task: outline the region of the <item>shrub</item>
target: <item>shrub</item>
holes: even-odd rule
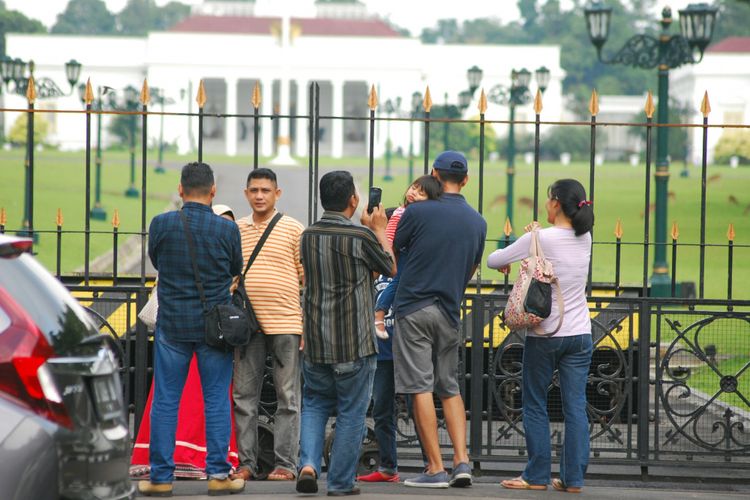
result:
[[[717,163],[728,164],[731,156],[738,156],[741,164],[750,164],[750,131],[733,129],[735,130],[727,130],[723,133],[714,149],[714,161]]]
[[[12,126],[7,139],[12,145],[18,147],[25,146],[27,141],[27,113],[22,113],[17,117]],[[48,133],[49,123],[47,119],[40,114],[37,113],[34,118],[34,145],[44,144]]]

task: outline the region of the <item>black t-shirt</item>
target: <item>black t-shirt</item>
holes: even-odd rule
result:
[[[393,248],[405,248],[409,254],[409,263],[402,271],[395,300],[395,312],[397,317],[404,316],[436,302],[457,327],[460,321],[460,304],[473,267],[481,263],[486,235],[487,225],[481,215],[472,208],[460,194],[445,193],[440,199],[420,202],[409,205],[399,221]]]

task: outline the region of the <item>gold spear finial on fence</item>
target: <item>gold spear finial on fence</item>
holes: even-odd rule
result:
[[[728,228],[727,235],[728,240],[732,242],[734,241],[735,235],[734,225],[731,223],[730,223]]]
[[[431,97],[429,86],[427,86],[426,89],[422,104],[423,108],[426,113],[429,113],[433,104]]]
[[[711,111],[711,107],[710,105],[707,91],[705,91],[700,110],[704,117],[708,117]]]
[[[623,230],[621,220],[619,217],[616,222],[614,233],[616,237],[618,240],[622,238],[623,234]]]
[[[255,110],[256,109],[257,110],[261,104],[261,93],[259,83],[260,82],[256,80],[253,90],[251,102]]]
[[[368,97],[368,99],[367,103],[370,110],[373,111],[377,108],[378,104],[378,98],[376,90],[374,84],[371,87]]]
[[[1,207],[3,208],[0,208],[0,225],[5,226],[7,222],[7,216],[5,207]]]
[[[149,104],[150,100],[150,93],[147,81],[147,79],[144,79],[140,95],[140,101],[143,106],[147,106]]]
[[[672,229],[671,231],[671,235],[673,240],[678,240],[679,234],[679,230],[678,225],[676,221],[673,221]]]
[[[543,104],[541,89],[537,89],[537,91],[534,102],[534,106],[535,114],[540,115],[543,108]]]
[[[85,89],[84,97],[84,101],[87,106],[92,104],[92,103],[94,99],[94,95],[90,79],[90,77],[87,81]]]
[[[113,215],[112,222],[112,226],[115,228],[119,228],[120,223],[119,210],[115,208]]]
[[[599,110],[598,95],[596,90],[594,89],[592,92],[589,104],[589,109],[591,116],[595,116],[598,114]]]
[[[203,108],[205,104],[207,99],[203,80],[201,80],[199,84],[199,85],[196,97],[196,101],[198,105],[201,110]]]
[[[60,227],[63,225],[64,220],[63,216],[62,209],[58,207],[57,210],[56,221],[56,225]]]
[[[512,233],[512,226],[509,218],[507,216],[506,218],[503,231],[506,237],[509,237]]]
[[[482,89],[480,95],[478,106],[478,111],[479,109],[480,114],[485,114],[488,105],[487,104],[487,98],[484,89]]]
[[[36,93],[35,84],[33,76],[30,76],[28,80],[26,95],[27,101],[28,99],[29,104],[33,104],[36,98]]]
[[[652,118],[655,111],[655,107],[653,101],[653,96],[651,91],[648,91],[644,110],[647,118],[650,119]]]

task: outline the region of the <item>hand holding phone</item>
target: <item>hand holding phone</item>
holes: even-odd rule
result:
[[[372,214],[373,210],[376,206],[380,205],[381,201],[382,193],[382,189],[378,187],[371,187],[369,191],[369,195],[367,209],[367,214]]]

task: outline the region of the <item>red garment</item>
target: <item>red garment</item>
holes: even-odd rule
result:
[[[175,470],[175,477],[202,479],[206,479],[205,468],[206,450],[204,405],[201,382],[197,364],[197,359],[194,355],[191,361],[188,374],[179,407],[176,434],[176,445],[174,454]],[[149,473],[149,458],[150,414],[153,397],[154,385],[152,384],[131,458],[130,477],[143,477]],[[232,408],[231,419],[232,425],[228,455],[228,459],[234,469],[238,468],[238,457],[234,424],[234,414]],[[231,386],[228,397],[231,397]]]
[[[386,231],[386,235],[389,242],[392,243],[395,237],[396,230],[401,217],[405,210],[406,206],[399,206],[392,214],[387,224]]]

